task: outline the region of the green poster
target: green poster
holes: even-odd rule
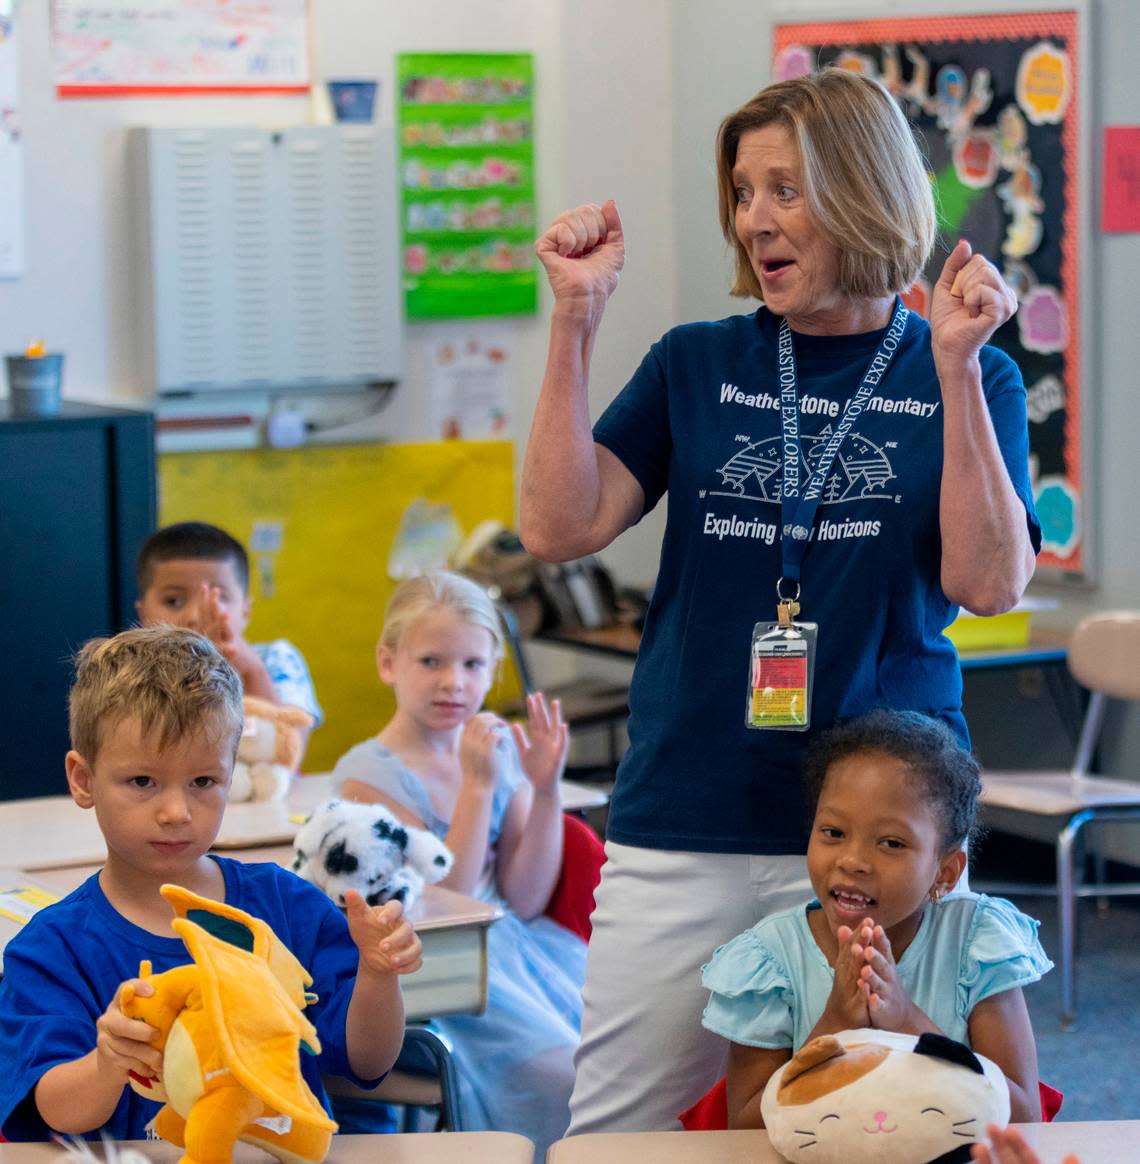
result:
[[[402,275],[407,319],[420,319],[534,313],[537,307],[533,133],[533,60],[530,54],[431,54],[398,54],[396,73],[401,195]]]

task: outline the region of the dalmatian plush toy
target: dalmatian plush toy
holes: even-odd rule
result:
[[[292,868],[296,873],[328,894],[343,909],[346,890],[357,889],[369,905],[377,905],[392,899],[400,900],[406,908],[411,906],[426,883],[435,883],[445,878],[453,863],[452,853],[432,832],[404,825],[388,808],[378,804],[364,804],[332,798],[319,804],[294,837],[295,856]]]

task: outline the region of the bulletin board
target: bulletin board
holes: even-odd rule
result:
[[[1039,563],[1070,576],[1088,578],[1090,565],[1090,503],[1082,444],[1088,377],[1082,374],[1082,316],[1087,309],[1083,261],[1089,209],[1086,183],[1083,7],[1078,2],[1065,9],[1028,10],[969,15],[928,15],[866,20],[802,20],[797,5],[795,22],[775,24],[773,81],[833,64],[873,76],[885,82],[916,129],[931,172],[939,215],[939,241],[923,275],[904,297],[912,308],[926,316],[932,286],[957,239],[964,238],[996,264],[1018,296],[1019,310],[991,339],[1019,364],[1027,389],[1031,478],[1044,538]]]
[[[417,500],[450,507],[464,535],[486,518],[514,525],[513,445],[506,441],[453,441],[433,443],[310,447],[290,450],[242,450],[160,455],[158,467],[161,523],[203,519],[225,528],[250,548],[258,545],[257,528],[279,527],[280,537],[264,549],[251,548],[252,620],[247,634],[251,642],[287,637],[307,658],[326,721],[311,737],[304,765],[306,771],[327,771],[350,747],[378,731],[395,710],[391,694],[379,681],[373,659],[384,607],[396,584],[388,575],[391,548],[406,511]],[[487,701],[493,704],[515,697],[519,690],[513,673],[506,670]]]

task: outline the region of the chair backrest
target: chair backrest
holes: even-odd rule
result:
[[[1081,685],[1094,692],[1101,692],[1109,697],[1127,700],[1140,700],[1140,612],[1128,611],[1101,612],[1085,618],[1075,627],[1069,649],[1068,662],[1071,673]]]
[[[597,835],[586,823],[568,813],[563,813],[563,856],[560,877],[544,912],[554,921],[575,933],[588,942],[592,931],[590,919],[594,906],[594,892],[601,877],[601,868],[605,861],[604,847]]]

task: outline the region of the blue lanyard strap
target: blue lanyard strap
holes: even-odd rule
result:
[[[798,584],[802,565],[825,483],[844,440],[885,376],[902,339],[909,314],[908,308],[898,299],[889,325],[856,390],[847,402],[843,415],[828,439],[814,470],[800,491],[800,462],[807,466],[806,456],[800,457],[798,385],[792,333],[786,318],[781,322],[778,339],[778,369],[783,456],[782,515],[782,580]]]

